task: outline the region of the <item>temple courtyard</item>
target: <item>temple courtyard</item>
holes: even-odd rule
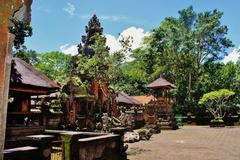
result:
[[[127,152],[129,160],[240,160],[240,127],[211,128],[208,126],[184,126],[179,129],[175,131],[173,130],[163,130],[161,134],[154,134],[149,141],[142,141],[135,143],[128,143],[128,148]]]

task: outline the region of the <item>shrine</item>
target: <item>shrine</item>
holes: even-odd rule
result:
[[[45,128],[44,124],[43,115],[39,109],[39,112],[33,112],[35,111],[31,103],[31,96],[46,95],[53,93],[59,90],[60,86],[56,83],[51,80],[43,74],[35,69],[35,68],[28,64],[24,61],[17,58],[13,58],[12,63],[11,74],[11,78],[9,90],[9,99],[7,117],[7,121],[6,138],[5,143],[7,148],[12,142],[22,139],[28,135],[37,134],[41,133]]]
[[[176,126],[174,114],[172,106],[174,102],[169,96],[169,92],[172,88],[173,89],[177,87],[173,84],[169,82],[164,78],[161,75],[161,77],[157,79],[151,83],[147,85],[147,89],[148,88],[152,89],[154,94],[154,98],[150,100],[150,101],[146,106],[146,108],[144,116],[145,121],[149,123],[149,124],[153,124],[160,123],[162,127],[163,126],[169,126],[174,129],[178,126]]]

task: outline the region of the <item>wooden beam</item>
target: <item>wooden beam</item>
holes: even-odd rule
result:
[[[29,93],[36,94],[40,94],[44,95],[49,93],[50,92],[46,89],[33,89],[29,88],[17,87],[10,87],[9,90],[12,91],[24,92]]]

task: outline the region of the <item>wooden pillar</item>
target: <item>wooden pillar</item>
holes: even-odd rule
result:
[[[9,33],[10,19],[10,18],[14,17],[17,19],[30,20],[30,12],[31,0],[0,0],[0,160],[4,159],[3,158],[3,153],[5,138],[6,120],[7,112],[8,96],[10,77],[11,66],[12,52],[12,44],[14,37],[13,35]]]

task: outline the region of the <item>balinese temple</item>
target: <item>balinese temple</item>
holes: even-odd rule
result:
[[[113,100],[111,96],[112,94],[105,81],[101,82],[100,84],[99,81],[95,80],[92,85],[89,85],[85,88],[79,86],[74,84],[73,80],[69,80],[67,84],[63,87],[63,90],[68,91],[67,94],[68,95],[65,106],[66,111],[65,111],[68,123],[74,124],[75,125],[79,125],[77,126],[80,130],[87,131],[92,131],[94,128],[94,122],[98,120],[97,115],[101,115],[103,113],[110,113],[112,112],[115,101]]]
[[[169,96],[169,91],[172,89],[176,88],[176,86],[165,79],[166,78],[161,77],[159,78],[147,85],[147,89],[148,88],[152,89],[154,94],[154,98],[152,98],[146,107],[146,114],[144,115],[145,121],[149,122],[150,123],[156,123],[156,120],[160,118],[167,120],[167,119],[171,119],[173,115],[173,111],[172,107],[173,101]]]
[[[93,83],[93,91],[94,95],[98,101],[98,108],[99,108],[101,113],[108,112],[109,114],[110,110],[110,105],[108,104],[110,104],[109,100],[111,93],[108,86],[106,81],[102,81],[100,84],[99,81],[95,80]]]
[[[44,95],[48,95],[57,91],[60,89],[60,86],[56,83],[30,65],[24,61],[17,58],[13,58],[12,62],[11,77],[9,92],[9,100],[7,116],[6,142],[9,141],[13,141],[19,139],[24,136],[30,134],[39,133],[44,129],[43,114],[40,112],[36,113],[32,112],[31,97],[32,96]]]

